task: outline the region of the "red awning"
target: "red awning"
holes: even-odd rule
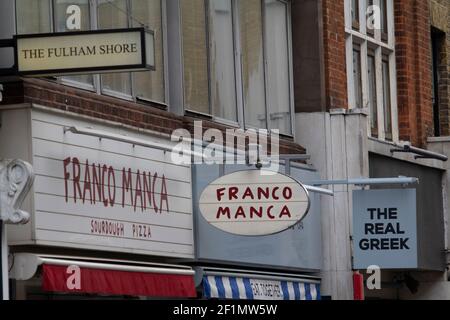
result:
[[[196,293],[193,274],[187,274],[172,272],[169,273],[159,272],[155,268],[155,272],[144,272],[95,268],[79,266],[74,269],[64,265],[43,263],[42,268],[42,287],[44,291],[50,292],[73,293],[83,293],[107,295],[119,295],[142,296],[166,298],[183,298],[196,297]],[[77,271],[79,275],[79,279],[77,279]]]

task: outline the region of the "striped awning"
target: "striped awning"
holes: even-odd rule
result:
[[[270,280],[244,277],[240,277],[213,275],[205,275],[203,279],[204,297],[209,298],[251,300],[320,300],[320,283],[316,282],[306,281]]]

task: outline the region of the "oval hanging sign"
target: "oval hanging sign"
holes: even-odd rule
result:
[[[201,194],[199,206],[203,217],[212,225],[226,232],[238,235],[253,236],[269,235],[281,232],[295,225],[305,217],[310,207],[310,200],[308,192],[302,184],[292,178],[280,173],[264,173],[261,169],[235,172],[221,177],[209,184]]]

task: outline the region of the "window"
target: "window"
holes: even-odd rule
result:
[[[17,32],[19,34],[44,33],[51,32],[52,29],[50,4],[50,0],[36,0],[32,1],[26,0],[16,0]]]
[[[205,12],[206,8],[204,0],[181,0],[182,20],[183,61],[184,71],[184,92],[185,108],[207,114],[210,113],[209,105],[208,62],[208,57],[206,27],[206,16]]]
[[[447,98],[448,94],[444,84],[447,80],[447,64],[446,60],[447,54],[445,49],[446,43],[446,34],[440,30],[433,27],[431,30],[431,45],[432,53],[431,51],[432,65],[432,97],[433,109],[434,131],[434,135],[437,136],[446,135],[447,131],[447,126],[445,123],[446,116],[445,113],[441,115],[441,111],[447,109],[445,105],[449,102]],[[441,118],[444,123],[441,124]]]
[[[237,103],[234,49],[235,49],[233,38],[233,19],[232,0],[212,0],[210,3],[210,19],[209,24],[210,30],[209,34],[210,38],[210,60],[216,62],[211,64],[211,92],[212,114],[221,118],[237,121]]]
[[[239,1],[240,35],[241,57],[243,97],[243,102],[245,122],[245,126],[260,128],[267,128],[266,105],[265,95],[264,72],[263,32],[262,19],[259,18],[262,14],[262,3],[258,0],[249,0],[247,1]]]
[[[349,108],[362,108],[367,109],[369,117],[368,130],[369,135],[378,139],[398,142],[397,103],[396,99],[395,54],[393,0],[358,0],[358,5],[365,8],[372,6],[378,7],[380,10],[368,10],[368,15],[364,15],[365,21],[359,17],[359,30],[354,30],[353,16],[350,11],[353,6],[353,0],[345,0],[346,19],[345,24],[347,51],[347,75],[349,103]],[[370,28],[369,19],[373,22],[374,17],[369,16],[378,11],[380,12],[379,30]]]
[[[69,31],[66,24],[67,18],[67,10],[68,6],[73,5],[77,5],[81,10],[81,30],[89,30],[91,25],[90,20],[90,9],[89,0],[78,0],[74,1],[60,0],[54,0],[53,6],[54,8],[54,22],[55,28],[54,26],[55,31],[60,32]]]
[[[390,78],[389,65],[389,61],[387,56],[383,56],[382,62],[383,94],[383,108],[384,120],[385,138],[388,140],[392,140],[392,118],[391,99]]]
[[[370,125],[371,135],[374,137],[378,137],[378,126],[377,103],[377,99],[376,76],[376,72],[375,53],[371,49],[368,54],[368,74],[369,86],[368,84],[369,90],[369,109]]]
[[[156,70],[141,72],[130,72],[96,75],[66,76],[60,79],[64,83],[95,91],[99,93],[109,94],[130,100],[149,101],[166,104],[165,54],[164,45],[164,12],[165,0],[34,0],[16,0],[17,29],[19,33],[68,32],[66,22],[68,17],[67,10],[68,6],[73,5],[79,6],[81,10],[81,30],[141,27],[154,31],[155,39],[155,54]]]
[[[187,110],[209,115],[219,120],[239,123],[250,128],[279,129],[282,134],[292,135],[291,63],[290,58],[290,5],[289,1],[271,0],[248,0],[244,1],[228,0],[181,0],[183,60],[184,66],[184,106]]]
[[[132,23],[132,27],[139,27],[143,26],[154,31],[155,43],[155,62],[156,68],[154,71],[144,72],[132,72],[133,94],[137,99],[148,100],[164,103],[166,100],[165,95],[165,63],[163,45],[164,45],[163,36],[163,8],[161,0],[131,0],[131,13],[133,18]]]
[[[359,1],[361,0],[351,0],[351,10],[352,26],[354,29],[359,30],[360,25],[359,22]]]
[[[98,29],[104,29],[127,28],[129,27],[128,10],[127,0],[100,0],[98,3]],[[124,73],[114,73],[101,75],[101,83],[102,91],[106,93],[116,93],[131,97],[132,92],[131,85],[131,73],[126,72]]]
[[[381,37],[384,42],[387,42],[388,38],[388,25],[387,6],[387,0],[379,0],[380,2],[380,12],[381,24],[380,22],[381,28]]]
[[[74,4],[80,7],[81,11],[81,31],[90,30],[91,26],[90,19],[90,9],[89,0],[82,0],[72,1],[68,2],[67,0],[53,0],[54,16],[54,30],[57,32],[65,32],[69,31],[66,24],[67,18],[67,14],[66,12],[69,5]],[[66,76],[62,79],[77,82],[87,84],[92,88],[94,87],[94,75],[82,75],[78,76]]]
[[[269,110],[269,128],[279,128],[281,132],[289,133],[291,126],[291,118],[290,107],[291,109],[290,96],[289,50],[289,38],[288,3],[275,0],[265,0],[266,41],[267,63],[267,91]]]
[[[369,21],[370,16],[369,15],[373,13],[374,0],[367,0],[366,3],[367,4],[366,9],[366,21]],[[368,35],[373,37],[374,35],[374,29],[371,27],[367,26],[367,33]]]
[[[353,80],[355,96],[355,108],[363,108],[362,90],[361,63],[361,55],[360,46],[355,44],[353,47]]]
[[[387,42],[388,38],[388,4],[387,0],[377,0],[376,4],[374,0],[366,0],[366,7],[367,19],[371,19],[371,22],[376,22],[369,16],[377,12],[380,14],[380,21],[378,21],[380,26],[381,38],[382,41]],[[367,34],[374,37],[374,31],[373,27],[367,26]],[[377,11],[371,10],[375,5],[378,9]]]

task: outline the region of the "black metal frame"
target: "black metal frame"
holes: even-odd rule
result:
[[[124,72],[138,69],[147,70],[155,70],[155,66],[148,66],[146,59],[146,46],[143,45],[141,55],[141,64],[116,66],[112,67],[99,67],[77,68],[54,69],[20,72],[18,65],[17,68],[17,74],[25,76],[31,76],[57,74],[75,74],[98,73]],[[14,36],[15,48],[15,54],[16,64],[18,64],[18,59],[17,40],[21,39],[36,38],[61,37],[64,36],[79,35],[108,34],[113,33],[140,32],[141,43],[145,44],[145,33],[148,32],[154,34],[153,30],[147,30],[141,27],[139,28],[106,29],[102,30],[82,31],[60,32],[26,35],[18,35]]]
[[[141,43],[145,45],[145,35],[147,32],[153,35],[155,33],[151,30],[147,30],[144,28],[141,27],[137,28],[107,29],[102,30],[82,31],[60,32],[25,35],[16,35],[11,39],[0,39],[0,48],[7,47],[12,47],[14,50],[14,56],[15,62],[13,67],[9,68],[0,69],[0,76],[9,76],[13,75],[26,76],[40,76],[66,74],[106,73],[117,72],[122,72],[136,70],[155,70],[155,66],[148,66],[146,59],[146,46],[142,44],[141,59],[141,63],[139,64],[115,66],[111,67],[94,67],[78,68],[52,69],[32,71],[20,71],[18,64],[18,49],[17,44],[18,40],[23,39],[38,38],[59,37],[77,35],[109,34],[114,33],[140,32]]]

